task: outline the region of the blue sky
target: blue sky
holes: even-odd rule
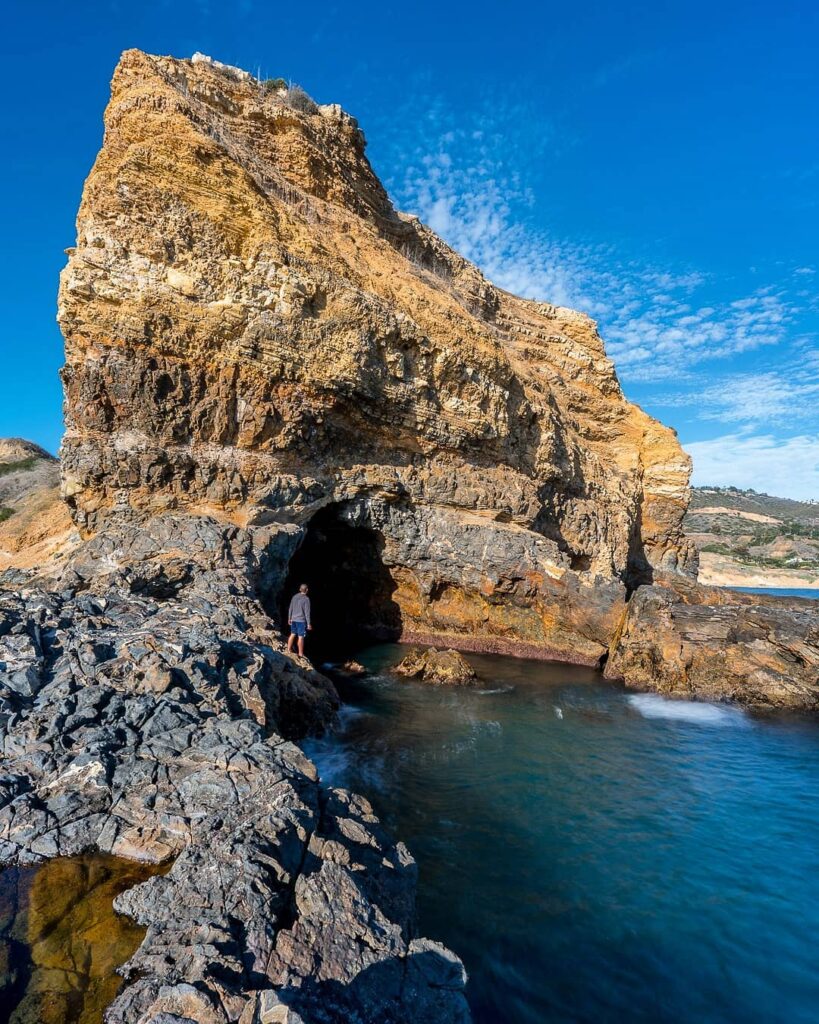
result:
[[[56,451],[61,431],[61,337],[54,321],[57,278],[72,238],[82,183],[98,150],[110,76],[121,50],[130,47],[187,57],[198,50],[229,63],[299,82],[320,102],[339,102],[359,119],[370,141],[369,157],[399,206],[418,214],[501,285],[519,293],[584,309],[597,318],[627,395],[674,427],[695,459],[695,482],[745,486],[796,497],[819,497],[819,71],[819,7],[810,0],[774,2],[503,3],[328,3],[195,2],[15,3],[7,11],[3,38],[5,158],[0,164],[5,209],[0,435],[25,435]]]

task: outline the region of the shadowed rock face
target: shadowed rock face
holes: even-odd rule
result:
[[[172,867],[119,897],[116,906],[148,929],[107,1018],[116,1024],[221,1024],[467,1021],[463,969],[456,956],[413,933],[414,863],[405,848],[385,835],[365,799],[323,787],[292,739],[331,720],[337,703],[332,685],[303,661],[286,656],[275,617],[295,571],[320,573],[321,534],[344,542],[331,569],[349,575],[359,610],[407,638],[592,663],[609,656],[609,668],[636,685],[687,687],[698,673],[675,673],[676,660],[650,652],[655,611],[670,643],[681,628],[687,644],[711,643],[712,633],[688,625],[705,598],[654,588],[633,589],[660,571],[694,570],[692,551],[681,532],[690,466],[671,432],[625,401],[593,323],[582,314],[505,295],[419,223],[394,211],[364,156],[364,140],[354,121],[334,106],[298,112],[247,74],[203,60],[180,61],[128,51],[115,72],[103,146],[83,192],[76,243],[61,281],[59,318],[66,342],[62,493],[84,538],[45,581],[20,568],[0,601],[0,861],[24,863],[96,849]],[[758,651],[744,620],[733,649]],[[793,656],[816,664],[813,632]]]
[[[203,511],[244,524],[281,519],[306,524],[317,509],[333,501],[383,536],[384,554],[408,633],[467,636],[493,650],[525,643],[530,653],[567,655],[573,646],[589,662],[602,656],[611,627],[609,601],[595,615],[591,578],[611,580],[613,601],[657,567],[692,568],[692,551],[681,533],[690,465],[674,434],[625,400],[592,320],[571,310],[518,299],[494,287],[417,220],[394,211],[364,155],[364,139],[354,120],[334,105],[300,113],[248,75],[209,62],[160,58],[129,50],[115,72],[102,149],[86,184],[78,220],[77,245],[62,276],[59,317],[66,341],[63,491],[81,528],[93,532],[113,517],[172,509]],[[592,624],[574,621],[577,590]]]

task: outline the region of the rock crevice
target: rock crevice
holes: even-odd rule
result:
[[[672,432],[626,401],[592,320],[569,309],[517,299],[495,287],[416,219],[395,212],[366,158],[363,137],[354,120],[331,107],[296,109],[256,80],[205,60],[185,61],[128,51],[115,72],[102,149],[86,184],[78,219],[78,241],[61,279],[59,320],[66,340],[66,434],[63,446],[63,491],[82,530],[95,533],[109,521],[171,509],[210,514],[243,525],[284,520],[306,526],[319,508],[338,502],[384,534],[387,564],[408,632],[473,637],[490,648],[521,643],[552,656],[577,648],[590,663],[600,658],[610,626],[607,599],[589,627],[561,611],[578,591],[589,610],[600,604],[598,578],[620,593],[661,567],[694,571],[693,550],[682,534],[690,465]],[[446,608],[427,599],[436,587],[448,592]]]
[[[47,529],[19,534],[0,593],[0,861],[17,864],[99,850],[172,867],[119,897],[118,907],[146,927],[145,939],[125,968],[127,983],[107,1014],[111,1024],[322,1024],[346,1019],[382,1023],[468,1021],[463,967],[455,955],[414,933],[414,867],[407,849],[387,836],[364,798],[324,787],[293,740],[330,722],[338,701],[330,681],[282,648],[282,604],[298,572],[341,625],[434,644],[598,664],[630,685],[768,705],[815,706],[819,644],[815,609],[728,596],[696,586],[696,553],[682,532],[691,466],[674,433],[625,400],[593,320],[572,310],[516,298],[495,287],[415,218],[396,212],[366,158],[364,137],[353,118],[204,57],[181,61],[130,50],[114,72],[103,145],[83,190],[75,245],[61,278],[58,317],[65,340],[65,434],[61,455],[61,504],[42,505],[67,539],[46,574]],[[33,562],[17,557],[27,538],[42,546]]]

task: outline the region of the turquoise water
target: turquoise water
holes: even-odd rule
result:
[[[308,745],[324,779],[365,793],[393,832],[405,840],[420,864],[419,910],[422,933],[450,944],[463,957],[470,974],[468,994],[477,1024],[565,1022],[816,1023],[819,1019],[819,800],[819,725],[800,719],[757,720],[733,709],[627,693],[588,670],[484,656],[469,656],[482,678],[478,689],[443,689],[395,679],[387,671],[400,649],[384,645],[359,654],[375,675],[345,688],[346,705],[338,733]]]
[[[765,594],[773,596],[797,597],[804,598],[819,599],[819,588],[775,588],[733,587],[732,589],[746,593]]]

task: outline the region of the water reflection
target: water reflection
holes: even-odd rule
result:
[[[144,930],[129,919],[116,915],[111,904],[117,895],[163,869],[96,853],[77,857],[53,859],[35,867],[9,868],[0,875],[0,1018],[10,1024],[101,1024],[105,1008],[115,997],[122,982],[115,970],[133,954],[144,936]]]

